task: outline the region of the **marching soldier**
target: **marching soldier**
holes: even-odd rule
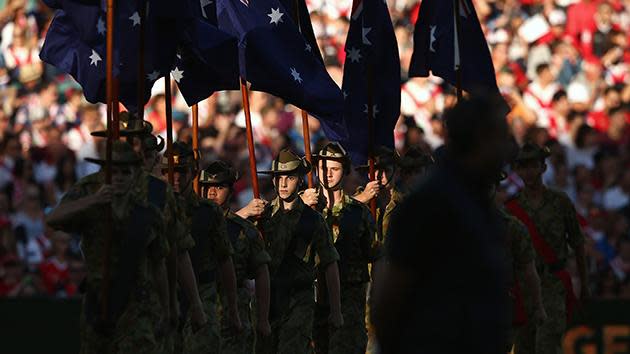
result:
[[[81,242],[87,265],[86,292],[83,302],[82,316],[81,353],[155,353],[158,349],[155,332],[154,311],[150,298],[154,289],[158,290],[162,328],[167,321],[169,310],[165,258],[169,251],[160,206],[162,196],[151,194],[137,181],[142,177],[141,159],[127,142],[113,141],[111,164],[112,185],[105,184],[105,169],[81,179],[64,197],[59,205],[47,216],[47,222],[52,228],[81,234]],[[103,269],[107,262],[102,251],[106,248],[107,230],[111,231],[111,252],[109,260],[109,291],[103,294]],[[101,308],[103,301],[107,301],[107,312],[103,315]],[[86,159],[103,166],[106,160]],[[104,216],[111,212],[112,220]]]
[[[237,278],[238,308],[244,331],[240,334],[236,334],[232,331],[226,318],[222,318],[222,345],[221,352],[225,354],[230,353],[239,354],[254,353],[255,333],[249,318],[255,318],[258,333],[265,337],[270,335],[271,330],[268,318],[269,310],[269,279],[268,264],[271,260],[269,254],[265,251],[262,237],[254,224],[247,220],[240,217],[230,210],[229,203],[233,190],[233,185],[238,178],[238,174],[233,168],[223,161],[215,161],[205,169],[201,171],[199,182],[202,196],[214,202],[223,208],[227,224],[228,237],[234,250],[233,260]],[[257,316],[254,317],[250,310],[252,306],[251,295],[252,279],[254,279],[256,299]],[[223,292],[221,293],[222,304],[227,303]]]
[[[313,159],[317,163],[321,189],[321,194],[315,189],[307,189],[302,196],[307,205],[316,205],[322,213],[332,235],[334,244],[340,257],[339,266],[341,289],[341,309],[345,324],[339,328],[329,328],[326,319],[329,304],[323,296],[318,296],[318,303],[316,309],[314,331],[316,353],[364,354],[367,346],[367,332],[365,324],[367,284],[370,280],[368,265],[378,260],[382,254],[380,243],[376,239],[376,228],[372,217],[367,207],[344,193],[343,188],[344,176],[350,173],[350,159],[339,143],[328,143]],[[318,292],[325,292],[325,284],[318,284]]]
[[[269,266],[271,279],[271,297],[270,316],[272,332],[270,338],[258,338],[257,353],[299,354],[312,352],[311,346],[312,328],[314,313],[314,282],[317,269],[325,273],[330,305],[329,321],[335,327],[343,326],[343,318],[340,310],[338,261],[339,256],[333,245],[327,226],[321,215],[304,204],[298,194],[303,175],[311,169],[310,164],[290,151],[285,149],[273,160],[271,170],[259,172],[271,175],[278,197],[269,205],[257,198],[236,214],[246,218],[261,215],[260,221],[267,249],[271,256],[271,262]]]
[[[576,299],[566,265],[569,255],[569,245],[575,252],[581,284],[581,297],[588,297],[590,293],[588,286],[585,260],[584,239],[573,205],[567,196],[563,193],[547,189],[542,182],[542,175],[546,168],[545,160],[550,153],[534,144],[528,142],[520,150],[513,166],[525,185],[521,193],[506,203],[506,208],[527,227],[537,254],[536,263],[538,271],[541,276],[542,300],[548,318],[540,324],[530,320],[516,337],[516,353],[561,353],[561,339],[576,304]]]
[[[183,220],[186,228],[194,240],[195,245],[189,251],[204,312],[207,317],[206,326],[199,327],[192,321],[190,317],[186,319],[183,331],[183,352],[188,353],[197,353],[209,350],[220,353],[220,327],[217,310],[218,302],[218,295],[216,283],[218,272],[226,294],[227,302],[227,316],[233,329],[240,330],[240,321],[236,301],[236,281],[232,259],[232,249],[228,240],[225,220],[219,206],[207,200],[199,198],[192,189],[192,182],[197,170],[196,160],[193,151],[187,144],[180,142],[175,142],[172,148],[174,163],[174,191],[178,194],[179,212],[178,219]],[[184,304],[181,309],[184,315],[195,312],[194,304]],[[162,174],[166,175],[168,168],[168,157],[164,156],[161,163]]]
[[[154,174],[155,167],[158,161],[159,153],[164,147],[164,141],[161,137],[152,135],[152,125],[147,121],[135,119],[133,115],[127,112],[121,112],[121,120],[120,135],[127,140],[141,157],[143,170],[142,176],[138,180],[141,189],[154,196],[159,202],[159,208],[162,213],[162,219],[166,225],[167,235],[170,247],[176,246],[178,267],[177,272],[183,289],[188,301],[191,305],[191,320],[195,327],[199,328],[205,325],[206,316],[203,311],[194,273],[188,251],[194,246],[194,242],[190,234],[182,223],[177,217],[178,213],[176,199],[172,187]],[[177,323],[179,319],[179,303],[177,299],[177,284],[172,283],[169,278],[169,331],[159,338],[160,351],[164,353],[171,353],[175,351]],[[107,131],[96,131],[91,134],[98,137],[106,137]],[[159,314],[159,310],[154,312]]]

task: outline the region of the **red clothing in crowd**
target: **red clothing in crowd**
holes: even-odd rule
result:
[[[77,290],[76,286],[70,282],[68,262],[61,262],[55,257],[50,257],[40,265],[40,272],[44,286],[48,294],[54,296],[60,291],[64,291],[69,296],[73,296]]]

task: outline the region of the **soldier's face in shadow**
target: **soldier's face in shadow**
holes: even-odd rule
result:
[[[113,165],[111,169],[112,175],[112,186],[114,194],[118,196],[123,195],[129,191],[135,179],[138,172],[139,168],[138,166],[126,165]]]
[[[323,181],[325,177],[326,184],[324,185],[330,188],[335,187],[340,183],[342,179],[344,174],[343,167],[342,163],[337,161],[327,160],[325,167],[323,161],[319,161],[318,168],[318,175]]]
[[[291,174],[293,175],[281,175],[275,178],[274,179],[274,184],[276,188],[279,197],[283,200],[288,201],[292,200],[295,196],[299,185],[299,176]]]
[[[209,185],[204,188],[205,194],[204,194],[206,198],[212,201],[221,206],[228,200],[230,192],[230,188],[224,185]]]
[[[528,187],[535,186],[542,183],[542,175],[545,171],[546,165],[543,161],[534,159],[520,162],[515,165],[515,171],[523,181],[524,185]]]

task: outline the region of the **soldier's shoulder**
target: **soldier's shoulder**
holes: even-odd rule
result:
[[[572,205],[571,199],[569,197],[565,192],[560,190],[550,188],[546,188],[546,193],[554,200],[559,202],[563,204],[567,204]]]
[[[345,207],[349,209],[355,211],[353,210],[359,211],[363,213],[370,213],[370,211],[368,207],[363,203],[351,197],[349,199],[348,197]]]
[[[76,182],[76,186],[84,186],[96,184],[101,184],[103,183],[100,172],[96,172],[85,176]]]

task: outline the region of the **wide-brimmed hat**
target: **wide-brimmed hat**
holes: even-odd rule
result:
[[[232,185],[237,181],[239,177],[238,172],[231,166],[227,163],[223,161],[218,160],[211,163],[208,167],[201,171],[199,178],[199,184]]]
[[[171,151],[167,151],[161,159],[160,164],[161,169],[168,169],[168,158],[172,152],[174,163],[174,168],[195,167],[197,162],[195,155],[192,149],[187,143],[179,142],[173,143]]]
[[[128,112],[121,112],[119,115],[119,130],[120,136],[129,136],[138,135],[140,136],[149,134],[153,131],[153,127],[151,123],[145,120],[141,120],[136,118],[135,114]],[[107,130],[99,130],[91,132],[91,135],[97,137],[107,137]]]
[[[159,152],[162,151],[165,145],[165,140],[160,135],[156,136],[151,134],[147,134],[149,135],[144,136],[142,142],[142,144],[144,151],[155,151]]]
[[[141,158],[134,150],[132,146],[128,143],[124,141],[117,140],[112,142],[112,154],[111,163],[114,165],[138,165],[142,162]],[[85,161],[101,165],[105,165],[107,162],[105,158],[85,158]]]
[[[399,155],[396,151],[384,146],[380,146],[375,148],[374,153],[374,165],[375,169],[385,169],[389,167],[396,167],[399,159]],[[367,172],[369,169],[369,164],[364,164],[366,165],[361,165],[355,168],[356,171],[363,172]]]
[[[550,156],[550,150],[546,147],[541,147],[536,144],[532,143],[526,143],[520,148],[518,153],[514,161],[516,163],[525,161],[538,160],[543,160]]]
[[[346,174],[350,173],[350,168],[351,162],[349,157],[347,153],[343,147],[337,142],[330,142],[323,147],[318,153],[312,155],[312,160],[313,164],[317,164],[319,160],[320,161],[326,160],[337,161],[341,163]]]
[[[398,166],[403,170],[413,170],[419,168],[425,167],[435,162],[431,154],[425,152],[419,147],[414,146],[409,148],[405,154],[398,159]]]
[[[257,172],[261,174],[280,175],[297,174],[301,175],[310,172],[312,167],[310,163],[305,159],[300,157],[289,149],[283,149],[272,162],[271,170],[261,171]]]

